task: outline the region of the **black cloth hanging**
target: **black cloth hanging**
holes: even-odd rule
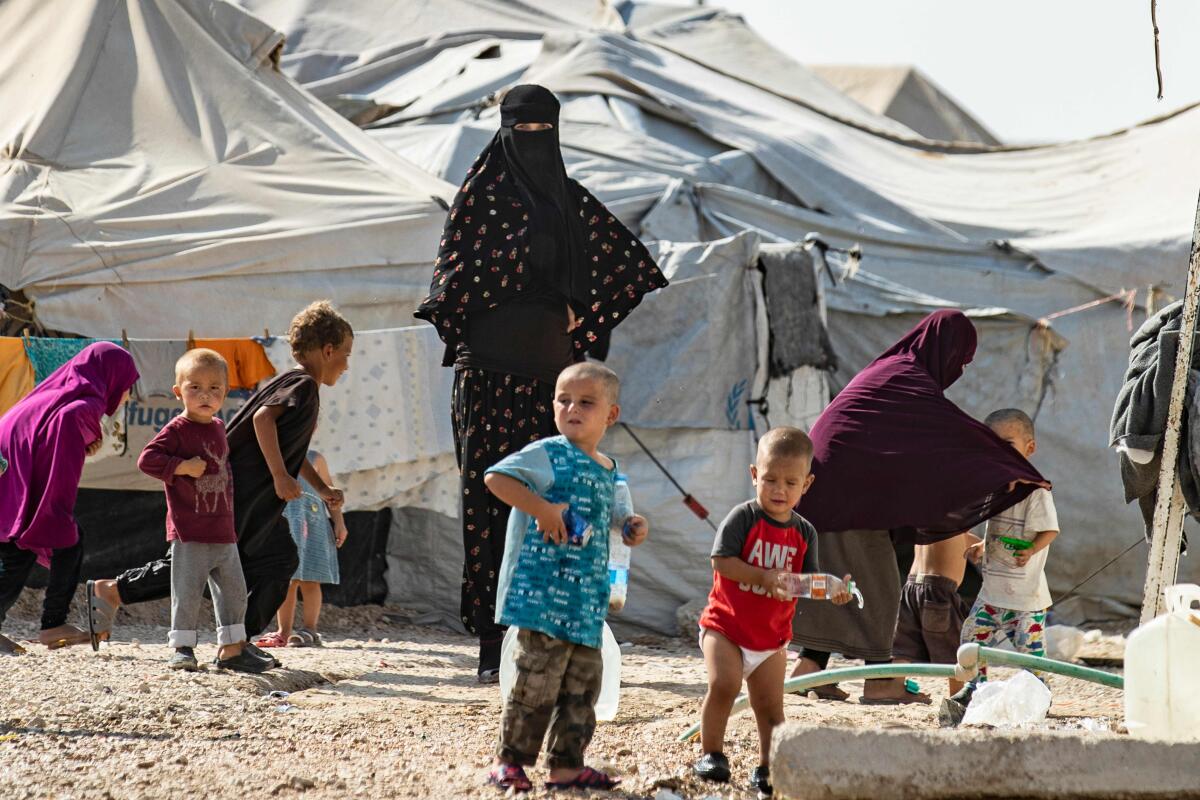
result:
[[[598,199],[566,174],[559,147],[558,119],[559,103],[544,87],[522,85],[511,90],[501,105],[501,128],[473,163],[450,209],[439,248],[430,293],[414,315],[433,324],[446,345],[444,366],[453,365],[459,345],[465,341],[468,317],[519,298],[526,302],[534,298],[570,305],[582,323],[573,335],[576,354],[604,358],[612,329],[639,304],[643,295],[668,283],[644,245]],[[554,127],[539,131],[516,130],[520,123],[548,123]]]

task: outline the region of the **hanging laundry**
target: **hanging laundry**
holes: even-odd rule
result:
[[[0,415],[3,414],[34,389],[35,383],[35,374],[32,364],[27,356],[21,339],[13,337],[0,337]]]
[[[800,248],[768,246],[762,249],[759,256],[764,275],[764,291],[770,331],[770,368],[772,378],[787,375],[797,368],[807,366],[830,371],[836,370],[837,360],[828,332],[819,315],[818,282],[811,253]]]
[[[128,341],[128,348],[133,356],[141,377],[135,391],[140,398],[161,397],[172,397],[175,378],[175,365],[178,360],[188,349],[187,342],[182,340],[159,340],[137,339]]]
[[[325,455],[334,473],[357,472],[433,458],[453,452],[453,438],[448,411],[454,372],[440,367],[443,346],[432,327],[418,327],[356,332],[349,370],[336,385],[322,390],[320,416],[312,447]],[[295,363],[287,340],[277,339],[267,345],[267,352],[278,371],[290,369]]]
[[[120,345],[120,341],[112,339],[26,337],[22,339],[27,356],[33,367],[35,375],[35,383],[40,384],[60,367],[90,345],[102,341]]]
[[[192,342],[196,348],[206,348],[216,351],[226,359],[229,369],[230,389],[240,389],[253,390],[259,382],[275,375],[276,369],[267,357],[263,347],[258,341],[251,339],[196,339]]]

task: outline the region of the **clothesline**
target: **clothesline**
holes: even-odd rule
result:
[[[1042,317],[1038,321],[1039,326],[1048,328],[1051,321],[1056,319],[1104,305],[1111,302],[1120,301],[1125,309],[1127,317],[1127,328],[1131,333],[1133,329],[1133,313],[1136,307],[1137,289],[1123,290],[1096,300],[1052,313]]]

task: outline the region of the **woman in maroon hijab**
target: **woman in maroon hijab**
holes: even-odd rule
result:
[[[794,675],[824,669],[831,651],[872,663],[889,663],[902,588],[890,536],[894,531],[927,543],[954,536],[1011,507],[1047,482],[1017,451],[946,398],[943,392],[959,379],[975,354],[977,336],[973,324],[959,311],[945,310],[932,313],[855,377],[827,407],[812,427],[814,483],[799,509],[819,530],[822,567],[834,574],[851,573],[864,594],[865,608],[809,602],[795,618],[793,640],[804,647]],[[867,681],[864,700],[928,703],[927,697],[906,692],[901,681]],[[845,693],[831,685],[817,692],[826,698],[845,699]]]

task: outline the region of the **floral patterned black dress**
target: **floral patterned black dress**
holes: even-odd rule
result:
[[[527,194],[513,177],[498,135],[474,162],[449,212],[429,294],[415,316],[433,323],[447,347],[443,364],[456,368],[452,413],[461,478],[464,563],[460,616],[465,627],[480,636],[481,648],[497,651],[504,630],[495,623],[496,578],[504,550],[509,508],[488,492],[483,481],[485,471],[505,456],[538,439],[554,434],[553,393],[555,376],[562,368],[591,354],[603,356],[611,332],[648,292],[668,284],[644,245],[579,183],[566,178],[574,219],[566,219],[583,251],[574,256],[582,265],[583,284],[570,299],[540,278],[530,251],[540,241],[532,225]],[[575,310],[580,326],[567,333],[568,303]]]

